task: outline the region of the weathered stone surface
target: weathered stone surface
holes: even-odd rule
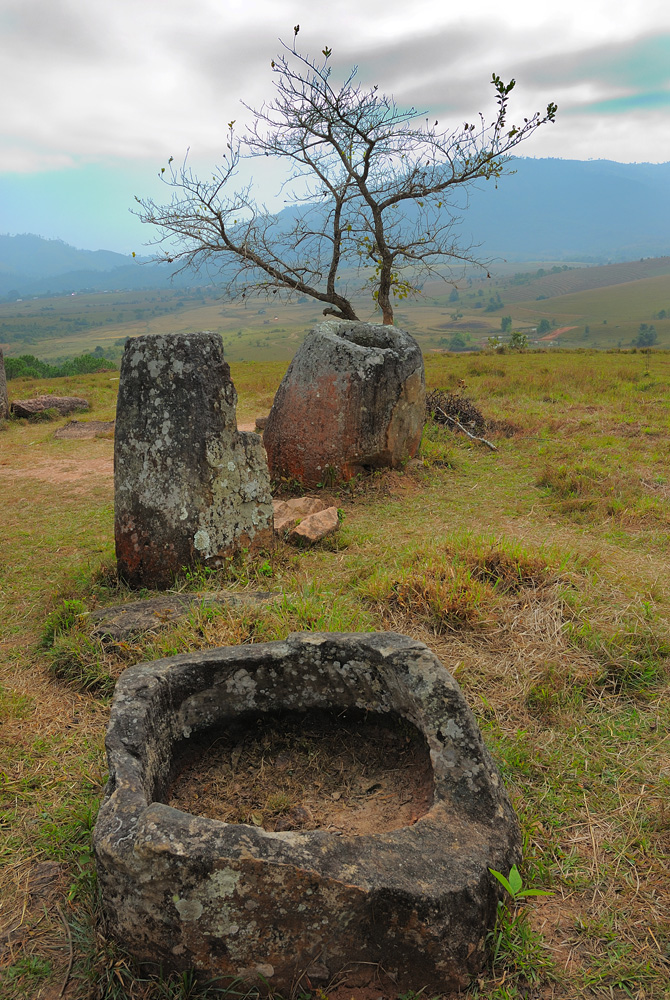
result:
[[[4,358],[2,349],[0,347],[0,420],[8,418],[10,413],[6,374],[4,363]]]
[[[365,469],[399,465],[418,451],[425,415],[425,385],[423,361],[419,346],[410,335],[393,327],[327,320],[310,333],[297,352],[277,393],[264,432],[263,438],[272,477],[296,478],[310,486],[331,477],[348,478]]]
[[[334,506],[322,510],[309,515],[299,521],[289,534],[288,539],[291,543],[299,545],[312,545],[337,531],[339,527],[338,509]]]
[[[77,397],[61,397],[50,395],[44,395],[24,400],[14,400],[11,406],[13,413],[19,417],[29,417],[48,409],[56,409],[60,415],[64,416],[77,410],[89,410],[89,404],[86,399]]]
[[[267,424],[268,416],[267,415],[263,416],[260,416],[255,419],[255,427],[258,432],[263,432]]]
[[[274,522],[274,529],[278,534],[282,534],[294,527],[301,518],[326,509],[326,504],[318,498],[308,496],[297,498],[293,498],[287,501],[273,500]]]
[[[114,430],[114,421],[85,421],[71,420],[62,427],[57,429],[54,433],[54,438],[59,439],[93,439],[97,437],[112,437]]]
[[[115,539],[119,574],[132,586],[167,588],[181,568],[199,563],[214,565],[241,548],[253,549],[272,542],[272,509],[267,464],[261,440],[255,433],[238,431],[236,421],[237,395],[224,357],[221,337],[209,332],[137,337],[127,342],[121,368],[115,435]]]
[[[270,592],[248,591],[237,593],[218,591],[216,592],[169,594],[106,608],[90,615],[90,622],[95,625],[91,636],[105,642],[115,642],[126,641],[141,634],[158,631],[182,620],[194,609],[201,607],[229,606],[236,607],[257,604],[277,597]]]
[[[500,778],[454,678],[423,643],[392,633],[363,634],[301,633],[279,642],[208,650],[130,667],[117,684],[106,740],[110,780],[93,835],[106,926],[142,963],[180,970],[195,967],[207,975],[248,975],[261,971],[272,988],[287,990],[307,967],[313,980],[330,978],[344,969],[374,975],[376,962],[397,979],[399,990],[429,988],[443,992],[465,986],[484,961],[486,933],[494,924],[501,888],[487,869],[507,872],[520,858],[520,831]],[[422,732],[430,752],[434,790],[432,805],[413,825],[372,835],[336,835],[325,830],[275,832],[188,814],[165,805],[176,759],[187,751],[188,741],[273,712],[321,709],[338,712],[347,709],[399,715]]]

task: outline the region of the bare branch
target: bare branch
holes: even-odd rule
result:
[[[325,304],[324,314],[356,320],[347,282],[340,279],[354,272],[373,295],[385,323],[393,323],[393,298],[416,294],[428,275],[443,274],[445,264],[474,262],[475,256],[455,238],[461,209],[457,196],[475,181],[496,179],[507,171],[512,151],[543,125],[554,120],[557,106],[551,104],[516,126],[508,126],[509,100],[515,84],[492,76],[497,112],[489,125],[482,116],[449,132],[421,121],[415,109],[400,110],[392,98],[357,83],[355,67],[339,87],[332,86],[329,47],[324,47],[322,63],[296,52],[297,29],[291,47],[284,45],[273,63],[275,98],[252,112],[252,124],[242,139],[236,138],[232,121],[223,162],[206,181],[194,176],[186,161],[177,169],[171,160],[160,176],[172,191],[171,202],[160,206],[150,199],[138,199],[140,220],[158,226],[157,244],[163,248],[163,259],[186,268],[215,267],[232,295],[245,296],[252,292],[307,295]],[[289,184],[302,184],[302,193],[292,195],[292,207],[275,216],[254,201],[250,188],[234,189],[241,157],[269,156],[290,164]]]

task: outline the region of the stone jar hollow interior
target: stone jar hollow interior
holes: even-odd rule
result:
[[[394,633],[337,634],[302,633],[280,642],[208,650],[128,668],[117,685],[106,739],[110,778],[93,837],[107,928],[143,965],[264,981],[270,989],[289,990],[303,973],[316,985],[337,976],[352,985],[383,970],[400,989],[462,989],[481,968],[501,889],[488,868],[506,872],[520,860],[520,830],[496,769],[454,678],[424,644]],[[213,733],[237,734],[248,732],[250,723],[267,727],[278,718],[308,719],[315,715],[332,720],[378,718],[415,733],[429,757],[426,807],[406,825],[377,832],[356,833],[295,823],[289,829],[266,829],[250,815],[228,822],[167,805],[178,761],[190,742],[196,750]]]
[[[306,711],[244,714],[196,737],[183,740],[174,750],[171,784],[165,802],[177,809],[231,823],[248,823],[273,831],[324,829],[342,834],[381,833],[411,825],[431,807],[433,796],[433,774],[427,742],[417,728],[393,712],[383,714],[352,709],[338,710],[311,709]]]
[[[339,336],[360,347],[378,349],[394,349],[402,337],[395,328],[362,323],[354,323],[347,325],[341,325],[338,330]]]

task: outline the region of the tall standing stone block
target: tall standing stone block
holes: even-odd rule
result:
[[[213,565],[242,548],[252,549],[272,542],[273,512],[265,453],[259,435],[237,431],[236,418],[237,395],[223,352],[221,337],[209,332],[138,337],[127,342],[122,361],[115,432],[115,539],[119,575],[133,587],[168,588],[181,568],[201,563]]]
[[[0,349],[0,420],[9,418],[9,403],[7,385],[6,374],[4,364],[4,359],[2,349]]]
[[[423,358],[417,342],[408,334],[394,327],[354,322],[327,321],[318,325],[308,336],[296,354],[276,395],[264,433],[264,439],[271,475],[298,479],[307,485],[314,485],[331,476],[347,479],[368,468],[395,467],[417,454],[425,418],[425,384]]]

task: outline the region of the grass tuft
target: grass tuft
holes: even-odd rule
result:
[[[112,694],[115,683],[115,678],[110,671],[110,658],[101,642],[80,631],[76,631],[55,640],[48,656],[49,668],[54,677],[72,684],[77,690],[94,694],[104,697]]]
[[[528,906],[521,904],[516,904],[510,907],[503,903],[499,903],[495,928],[490,933],[487,941],[490,951],[491,970],[496,979],[501,978],[508,986],[524,992],[531,986],[536,987],[552,978],[553,963],[541,935],[531,925]]]
[[[70,633],[78,623],[88,615],[88,610],[85,604],[80,599],[63,600],[59,606],[47,616],[42,631],[41,644],[44,649],[52,648],[58,639]]]
[[[461,628],[485,628],[496,623],[503,612],[507,595],[515,595],[525,588],[538,588],[549,582],[554,576],[544,557],[530,554],[522,547],[503,538],[495,539],[460,532],[452,536],[428,558],[416,552],[406,554],[399,569],[380,568],[365,584],[370,597],[431,622],[440,632]]]
[[[471,571],[461,565],[453,566],[444,563],[408,572],[403,578],[392,583],[387,598],[390,604],[404,611],[431,621],[441,630],[451,630],[464,626],[472,627],[484,626],[490,621],[497,602],[494,588],[489,584],[478,580]]]
[[[565,627],[566,633],[572,643],[593,653],[603,665],[600,683],[611,688],[616,692],[641,692],[660,683],[667,675],[670,640],[652,627],[642,624],[631,616],[609,635],[587,621],[576,623],[568,622]]]

